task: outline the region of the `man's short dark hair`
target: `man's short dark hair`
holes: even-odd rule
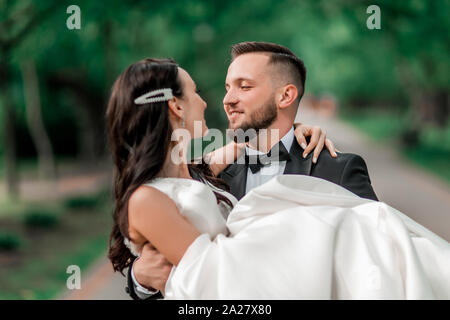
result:
[[[296,85],[299,92],[298,101],[299,102],[304,93],[306,74],[306,69],[302,60],[297,57],[291,50],[283,46],[274,43],[264,42],[242,42],[232,46],[231,51],[232,60],[243,54],[252,53],[266,53],[270,56],[269,64],[284,66],[294,85]]]

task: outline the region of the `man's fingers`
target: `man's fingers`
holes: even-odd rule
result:
[[[146,243],[143,247],[141,257],[142,257],[148,261],[149,260],[160,265],[168,265],[172,266],[169,261],[165,258],[165,256],[158,251],[154,246],[149,243]]]
[[[169,263],[164,266],[163,267],[163,272],[168,275],[169,275],[171,271],[173,266]]]
[[[143,247],[143,249],[147,249],[147,250],[149,249],[156,250],[156,249],[150,242],[146,242]]]
[[[328,139],[325,139],[325,145],[329,151],[332,157],[336,158],[337,156],[335,147],[332,141]]]
[[[310,142],[305,150],[304,149],[303,156],[304,158],[315,148],[318,142],[322,131],[320,127],[316,126],[312,127],[311,136]]]
[[[157,249],[152,245],[148,243],[149,244],[145,244],[142,249],[142,254],[153,255],[154,255],[159,253]]]
[[[165,266],[170,266],[171,268],[172,264],[161,254],[159,254],[159,261],[158,259],[159,264]]]
[[[314,151],[313,160],[314,165],[316,163],[321,151],[322,151],[325,141],[326,134],[327,133],[323,132],[320,137],[317,145]]]

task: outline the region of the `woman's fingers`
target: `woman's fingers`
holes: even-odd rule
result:
[[[328,139],[325,139],[325,145],[329,151],[332,157],[336,158],[337,156],[336,150],[337,151],[332,141]]]
[[[313,163],[317,163],[318,158],[324,147],[325,146],[329,151],[332,157],[337,158],[336,150],[337,151],[332,141],[326,138],[326,132],[322,130],[319,126],[310,126],[298,124],[295,128],[295,136],[300,146],[304,149],[303,153],[303,157],[306,158],[310,152],[314,150],[313,159]],[[307,145],[306,137],[310,137],[310,141]]]
[[[297,126],[295,130],[295,136],[299,145],[304,149],[305,149],[307,145],[306,140],[306,139],[303,133],[302,126]]]
[[[310,142],[305,149],[303,153],[303,157],[306,158],[309,153],[316,147],[319,141],[322,131],[320,127],[316,126],[315,126],[311,128],[309,133],[311,134]]]
[[[317,163],[317,160],[323,148],[325,142],[326,134],[325,132],[322,132],[320,136],[319,140],[315,149],[314,148],[313,160],[312,160],[314,164]]]

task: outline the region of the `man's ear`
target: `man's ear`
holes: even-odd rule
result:
[[[176,97],[173,98],[169,100],[168,101],[169,112],[173,114],[176,117],[180,119],[184,118],[183,117],[184,110],[182,106],[180,104],[180,100]]]
[[[276,94],[277,103],[280,108],[286,108],[292,105],[297,98],[298,96],[298,92],[297,87],[292,84],[288,84],[288,85],[281,87],[277,93]]]

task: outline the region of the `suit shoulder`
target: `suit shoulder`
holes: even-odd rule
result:
[[[346,164],[346,168],[348,166],[353,166],[362,167],[366,169],[367,171],[367,166],[365,160],[360,155],[351,153],[345,153],[340,155],[342,155],[342,161]],[[338,153],[338,157],[339,159],[339,155]]]
[[[318,161],[318,164],[321,163],[328,165],[338,166],[341,167],[345,167],[348,163],[353,162],[357,162],[357,163],[361,162],[365,163],[364,162],[363,158],[359,155],[351,153],[337,153],[337,157],[336,158],[332,157],[330,153],[326,150],[320,154]]]
[[[344,166],[350,162],[360,162],[365,163],[364,159],[359,155],[358,154],[348,153],[343,153],[337,152],[337,156],[336,158],[332,157],[330,153],[328,151],[324,151],[320,154],[319,158],[319,162],[321,159],[321,161],[330,162],[335,164],[344,165]]]
[[[336,158],[332,157],[328,151],[323,151],[320,155],[317,163],[312,165],[312,175],[322,177],[330,177],[331,181],[341,181],[343,175],[345,175],[348,173],[353,173],[361,170],[365,172],[367,171],[367,167],[362,157],[356,154],[350,153],[338,153]]]

